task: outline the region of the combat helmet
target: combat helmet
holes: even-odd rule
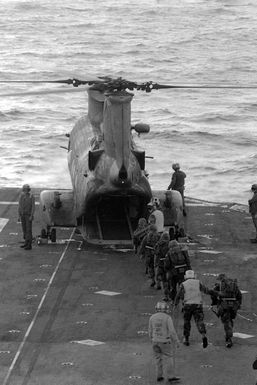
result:
[[[162,301],[158,301],[155,307],[155,308],[157,312],[168,312],[169,310],[169,306],[166,302]]]

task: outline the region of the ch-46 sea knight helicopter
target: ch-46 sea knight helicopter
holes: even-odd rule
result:
[[[96,81],[80,81],[76,79],[70,79],[66,82],[76,87],[83,84],[88,84],[88,114],[79,119],[69,134],[66,134],[68,138],[67,154],[72,186],[72,190],[45,190],[40,193],[40,209],[46,228],[41,230],[42,236],[48,236],[54,241],[56,237],[56,227],[60,226],[71,227],[76,226],[86,241],[97,244],[130,244],[139,218],[147,216],[147,204],[157,197],[164,213],[165,227],[174,224],[183,225],[182,202],[180,193],[176,191],[164,191],[151,189],[145,168],[145,152],[138,149],[132,135],[134,129],[138,134],[149,133],[150,127],[146,124],[131,125],[131,102],[134,95],[130,91],[134,89],[148,91],[166,87],[153,83],[138,84],[121,79],[101,78]]]
[[[131,102],[134,95],[129,91],[138,90],[149,92],[155,89],[175,88],[188,89],[215,89],[220,88],[235,89],[250,88],[257,89],[256,85],[248,86],[232,85],[161,85],[157,83],[149,82],[140,84],[120,78],[103,77],[90,81],[83,81],[76,79],[72,79],[52,81],[0,81],[2,83],[57,83],[70,84],[76,87],[83,85],[88,85],[88,115],[79,119],[69,134],[67,150],[68,163],[72,184],[72,190],[50,190],[42,191],[40,195],[40,209],[45,227],[41,230],[41,235],[56,241],[56,227],[77,227],[83,236],[89,243],[100,244],[131,244],[133,233],[140,217],[147,217],[147,204],[157,198],[164,213],[165,226],[176,225],[183,227],[183,212],[181,195],[178,191],[152,190],[147,177],[145,167],[145,153],[137,147],[132,135],[134,129],[138,134],[149,133],[150,127],[145,124],[131,125]],[[0,96],[14,96],[13,93]]]

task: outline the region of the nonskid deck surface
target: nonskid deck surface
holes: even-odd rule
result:
[[[57,229],[57,244],[33,245],[33,250],[25,252],[21,247],[21,228],[17,221],[17,202],[19,190],[3,188],[0,192],[0,287],[1,301],[0,324],[0,383],[5,385],[32,384],[92,385],[155,384],[155,374],[150,343],[147,334],[148,319],[157,301],[162,298],[162,293],[150,287],[144,272],[144,266],[131,251],[86,245],[79,234],[68,228]],[[200,337],[193,322],[189,347],[181,346],[176,357],[177,374],[181,377],[181,383],[189,385],[216,385],[221,384],[246,385],[255,383],[256,377],[251,365],[256,355],[256,325],[257,321],[256,284],[256,245],[250,244],[249,239],[253,230],[250,215],[228,204],[205,205],[200,201],[187,200],[192,204],[188,208],[187,230],[194,242],[189,244],[192,266],[203,283],[212,287],[218,273],[223,272],[238,278],[243,294],[243,304],[235,323],[234,345],[231,350],[224,347],[224,333],[220,321],[209,308],[210,298],[204,295],[205,320],[210,344],[206,349],[202,349]],[[173,314],[175,326],[182,341],[183,314],[180,309]],[[33,229],[34,236],[39,235],[41,227],[37,208]]]

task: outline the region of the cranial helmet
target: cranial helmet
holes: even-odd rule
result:
[[[175,170],[180,169],[180,167],[179,163],[174,163],[172,166],[173,169]]]
[[[169,305],[165,302],[160,301],[156,304],[155,308],[157,312],[168,312],[169,310]]]
[[[195,274],[193,270],[187,270],[185,273],[184,278],[187,279],[194,279],[195,278]]]
[[[30,191],[31,190],[29,185],[28,184],[24,184],[22,188],[23,191]]]
[[[152,201],[154,205],[156,205],[158,208],[160,205],[160,201],[158,197],[154,197]]]

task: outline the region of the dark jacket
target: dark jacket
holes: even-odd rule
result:
[[[256,191],[253,196],[248,202],[249,206],[249,212],[253,215],[255,215],[257,212],[257,191]]]
[[[180,190],[184,190],[184,187],[186,175],[183,171],[179,170],[177,170],[173,173],[171,181],[168,187],[168,191],[170,189],[180,191]]]

